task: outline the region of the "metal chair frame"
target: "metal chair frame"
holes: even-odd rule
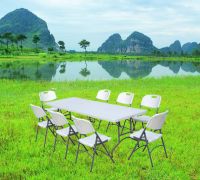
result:
[[[138,141],[137,142],[128,158],[129,161],[134,152],[142,147],[144,147],[143,151],[147,148],[148,153],[150,160],[151,165],[153,168],[153,162],[151,154],[152,154],[153,150],[157,148],[158,147],[163,146],[166,157],[167,159],[167,153],[164,141],[163,136],[159,137],[161,140],[162,142],[163,143],[154,147],[150,150],[149,145],[152,142],[148,142],[148,139],[146,133],[146,129],[149,128],[150,128],[151,131],[156,132],[158,131],[161,135],[162,134],[162,130],[161,129],[163,125],[164,121],[165,123],[166,116],[168,112],[167,110],[166,112],[159,114],[154,115],[150,121],[148,122],[146,126],[143,130],[139,138],[137,137],[129,137],[132,139],[136,141]],[[140,147],[140,142],[145,142],[145,144],[141,146]],[[155,139],[155,141],[157,140],[159,139]]]
[[[97,155],[99,154],[95,151],[99,151],[103,153],[109,157],[114,164],[114,161],[111,155],[108,151],[104,143],[108,141],[102,141],[97,132],[95,131],[96,138],[95,141],[94,147],[92,147],[93,151],[93,154],[92,155],[88,153],[88,151],[86,147],[85,146],[85,145],[81,144],[79,141],[78,146],[76,154],[76,161],[74,162],[77,162],[79,153],[80,151],[80,145],[83,145],[83,146],[85,149],[86,151],[92,159],[91,167],[90,168],[90,172],[92,172],[93,168],[95,155]],[[106,152],[104,152],[100,150],[96,149],[98,148],[96,147],[100,145],[102,145]],[[81,137],[83,135],[80,135],[80,139]]]

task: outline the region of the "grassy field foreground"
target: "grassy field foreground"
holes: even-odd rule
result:
[[[0,179],[17,179],[21,178],[46,179],[57,179],[61,178],[66,179],[131,179],[135,178],[140,179],[200,179],[200,173],[200,95],[200,77],[186,77],[184,78],[169,78],[155,79],[114,81],[90,82],[66,82],[60,83],[40,82],[0,80],[1,93],[0,94],[0,173]],[[133,107],[138,107],[142,97],[146,94],[159,94],[162,96],[161,111],[169,110],[169,114],[163,129],[164,137],[169,157],[166,159],[162,148],[158,148],[153,152],[154,168],[151,168],[147,152],[137,151],[133,156],[129,162],[127,159],[135,143],[130,140],[123,141],[114,155],[115,165],[107,157],[102,154],[95,159],[94,168],[92,174],[89,171],[91,160],[86,153],[81,153],[77,164],[75,164],[75,154],[77,147],[70,144],[68,158],[64,159],[65,146],[62,141],[58,142],[56,152],[53,153],[53,137],[49,134],[46,149],[43,148],[44,130],[39,131],[39,137],[37,142],[35,142],[35,128],[37,122],[29,106],[30,103],[40,105],[38,96],[38,92],[45,90],[49,90],[51,88],[56,88],[56,92],[59,98],[76,96],[91,99],[95,99],[96,94],[99,89],[107,88],[112,91],[110,103],[114,103],[119,92],[126,91],[130,91],[135,93],[135,98],[133,103]],[[117,130],[115,126],[111,127],[107,133],[105,132],[106,122],[104,121],[99,131],[113,138],[107,145],[109,151],[117,141]],[[138,124],[137,129],[142,127]]]

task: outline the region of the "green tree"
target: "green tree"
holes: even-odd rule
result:
[[[53,47],[49,47],[48,50],[49,54],[51,54],[54,50],[54,48]]]
[[[16,36],[13,34],[10,35],[10,41],[13,48],[14,46],[15,41],[16,43]]]
[[[157,56],[161,56],[161,52],[158,50],[153,50],[152,55]]]
[[[20,48],[22,52],[23,49],[23,41],[27,39],[27,37],[25,35],[21,34],[17,35],[17,39],[16,37],[17,41],[21,42],[20,43]]]
[[[197,56],[199,56],[200,54],[200,49],[195,49],[192,53],[192,55]]]
[[[79,42],[80,47],[84,49],[85,51],[85,56],[86,54],[87,47],[90,45],[90,42],[84,39],[83,40]]]
[[[38,48],[38,43],[40,40],[39,36],[38,35],[34,35],[32,41],[35,45],[36,47],[36,51]]]
[[[18,35],[14,36],[13,42],[16,44],[17,50],[19,50],[19,46],[18,43],[19,41],[17,36]]]
[[[4,43],[3,38],[2,34],[1,36],[0,34],[0,41],[1,47],[2,47]]]
[[[8,51],[9,46],[10,38],[11,40],[12,33],[8,32],[4,33],[2,37],[4,37],[2,38],[6,41],[6,45]]]
[[[170,50],[168,53],[168,56],[172,56],[172,52]]]
[[[65,48],[65,44],[64,41],[58,41],[59,47],[62,52],[64,52]]]

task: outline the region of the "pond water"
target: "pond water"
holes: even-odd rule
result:
[[[59,81],[64,81],[87,80],[102,80],[121,79],[140,78],[144,78],[153,77],[157,78],[165,76],[171,76],[200,75],[200,63],[194,62],[184,62],[160,61],[157,62],[153,61],[144,61],[132,60],[126,61],[94,61],[68,62],[54,62],[40,63],[36,62],[30,63],[31,62],[26,63],[21,61],[12,63],[6,62],[0,62],[0,79],[25,79],[36,80]]]

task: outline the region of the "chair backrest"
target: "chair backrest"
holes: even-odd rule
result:
[[[63,125],[68,124],[68,122],[64,115],[58,112],[50,111],[51,110],[47,111],[50,113],[51,117],[51,122],[56,126],[65,126]]]
[[[133,101],[134,95],[133,93],[127,92],[123,92],[119,94],[117,98],[117,103],[125,104],[126,105],[130,105],[131,106]]]
[[[156,114],[153,116],[152,117],[148,122],[146,126],[146,127],[151,129],[154,130],[158,130],[162,129],[162,127],[166,119],[166,117],[168,113],[168,111],[166,111],[162,113]]]
[[[73,120],[78,132],[81,134],[87,134],[94,133],[95,131],[95,130],[91,122],[87,120],[78,118],[73,116],[72,115],[72,120]]]
[[[106,101],[108,101],[110,96],[111,91],[107,89],[102,89],[104,90],[99,90],[97,94],[96,99]]]
[[[41,107],[30,104],[31,107],[36,117],[39,119],[46,116],[46,113]]]
[[[161,96],[159,95],[145,95],[142,99],[141,106],[147,107],[150,108],[159,108],[160,106],[161,100]]]
[[[49,91],[44,91],[39,93],[39,97],[41,102],[46,102],[51,101],[57,99],[57,97],[55,91],[51,91],[53,90]]]

